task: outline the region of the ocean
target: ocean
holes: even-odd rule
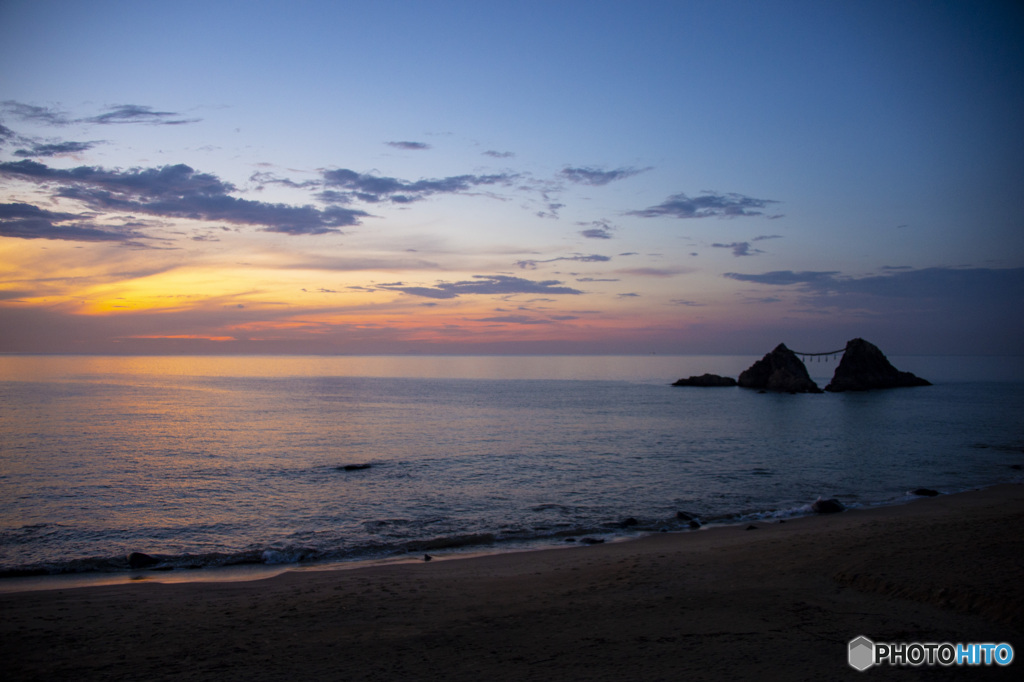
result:
[[[30,575],[130,576],[126,556],[135,551],[152,556],[162,574],[196,576],[231,566],[317,567],[347,562],[560,546],[660,532],[694,532],[679,511],[708,524],[757,522],[807,514],[816,498],[836,498],[849,507],[908,502],[919,486],[949,493],[1024,479],[1024,358],[891,357],[893,365],[933,381],[934,386],[861,393],[789,395],[730,388],[671,387],[676,378],[707,372],[736,376],[760,356],[199,357],[1,356],[0,369],[0,590]],[[836,362],[808,362],[811,376],[824,388]]]

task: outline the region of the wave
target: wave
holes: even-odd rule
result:
[[[362,527],[377,529],[416,526],[411,535],[399,534],[385,535],[346,547],[294,545],[279,542],[235,552],[221,552],[166,554],[138,551],[111,556],[80,557],[16,565],[0,565],[0,579],[53,575],[181,571],[251,565],[303,565],[384,559],[426,552],[461,552],[485,549],[526,549],[572,542],[593,542],[641,536],[658,532],[694,532],[706,527],[747,523],[758,521],[777,521],[815,514],[813,502],[777,508],[737,510],[731,513],[703,515],[681,511],[670,517],[650,518],[628,517],[583,525],[561,522],[527,527],[508,525],[493,531],[469,532],[431,535],[416,533],[440,519],[418,519],[391,518],[363,522]],[[910,490],[886,500],[866,502],[843,499],[845,509],[907,503],[931,492],[939,494],[962,492],[958,490],[929,491]],[[34,524],[3,533],[8,542],[20,535],[35,535],[53,530],[58,524]],[[567,512],[573,508],[552,502],[532,506],[533,511]]]

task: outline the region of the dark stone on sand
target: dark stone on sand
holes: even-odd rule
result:
[[[739,376],[738,385],[743,388],[760,389],[780,392],[801,393],[821,393],[822,391],[810,377],[804,364],[797,355],[783,344],[779,344],[775,349],[756,362]]]
[[[605,542],[605,540],[601,538],[585,537],[580,540],[582,543],[591,545],[596,544],[601,544]]]
[[[621,526],[624,528],[638,525],[639,523],[637,519],[633,517],[629,517],[622,521]]]
[[[924,488],[919,488],[912,491],[912,494],[918,496],[924,496],[931,497],[938,496],[940,493],[936,490]]]
[[[160,563],[160,560],[147,554],[139,552],[133,552],[128,555],[127,560],[130,569],[138,569],[150,567]]]
[[[819,498],[811,506],[812,511],[818,514],[823,514],[836,513],[844,511],[845,507],[842,503],[835,499],[827,499],[827,500]]]
[[[432,556],[428,554],[424,554],[423,559],[424,562],[428,562],[432,560],[433,558]]]
[[[744,529],[747,530],[755,530],[759,528],[755,525],[749,525]]]
[[[369,469],[372,465],[368,463],[359,463],[357,464],[348,464],[337,467],[335,469],[346,471],[353,471]]]
[[[694,519],[695,520],[690,520],[688,524],[691,529],[697,529],[701,527],[701,523],[698,521]]]
[[[732,387],[737,385],[737,381],[730,377],[725,377],[708,373],[698,376],[691,376],[685,379],[679,379],[671,385],[676,386],[713,387]]]
[[[922,386],[930,386],[931,383],[911,373],[897,370],[877,347],[863,339],[858,338],[848,341],[841,360],[831,381],[824,390],[832,392],[853,391]]]

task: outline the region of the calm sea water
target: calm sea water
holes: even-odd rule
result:
[[[124,571],[128,552],[146,552],[170,567],[323,562],[441,551],[446,548],[499,549],[603,536],[686,529],[675,513],[682,510],[711,522],[804,514],[820,495],[855,506],[905,501],[909,490],[923,486],[951,492],[1021,479],[1024,456],[1024,361],[1020,358],[891,358],[896,366],[933,380],[935,387],[832,395],[763,394],[736,388],[672,388],[673,379],[707,371],[735,376],[757,357],[159,357],[129,358],[0,356],[0,574]],[[812,376],[824,387],[836,363],[809,363]]]

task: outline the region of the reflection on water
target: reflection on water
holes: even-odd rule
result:
[[[385,377],[463,379],[541,379],[626,381],[644,383],[669,383],[681,377],[709,373],[735,377],[761,356],[667,355],[626,356],[142,356],[58,356],[0,355],[0,381],[48,381],[100,377],[107,381],[126,376],[134,381],[146,376],[253,377]],[[935,383],[977,381],[1024,382],[1024,356],[986,357],[896,356],[889,358],[897,368],[914,373]],[[828,383],[838,362],[825,358],[805,363],[810,375],[822,387]]]
[[[735,375],[756,357],[640,357],[126,358],[6,356],[0,360],[0,567],[60,566],[60,570],[103,570],[123,564],[126,552],[160,554],[175,566],[363,558],[434,545],[465,546],[616,531],[631,516],[643,531],[678,528],[675,511],[685,510],[706,519],[739,514],[798,513],[819,495],[838,496],[849,504],[892,501],[921,485],[947,491],[1013,479],[1024,459],[1024,385],[1009,383],[943,383],[925,367],[894,358],[896,366],[937,381],[934,387],[855,394],[783,395],[737,389],[671,388],[674,378],[706,372]],[[368,468],[346,471],[345,464],[370,464]]]

